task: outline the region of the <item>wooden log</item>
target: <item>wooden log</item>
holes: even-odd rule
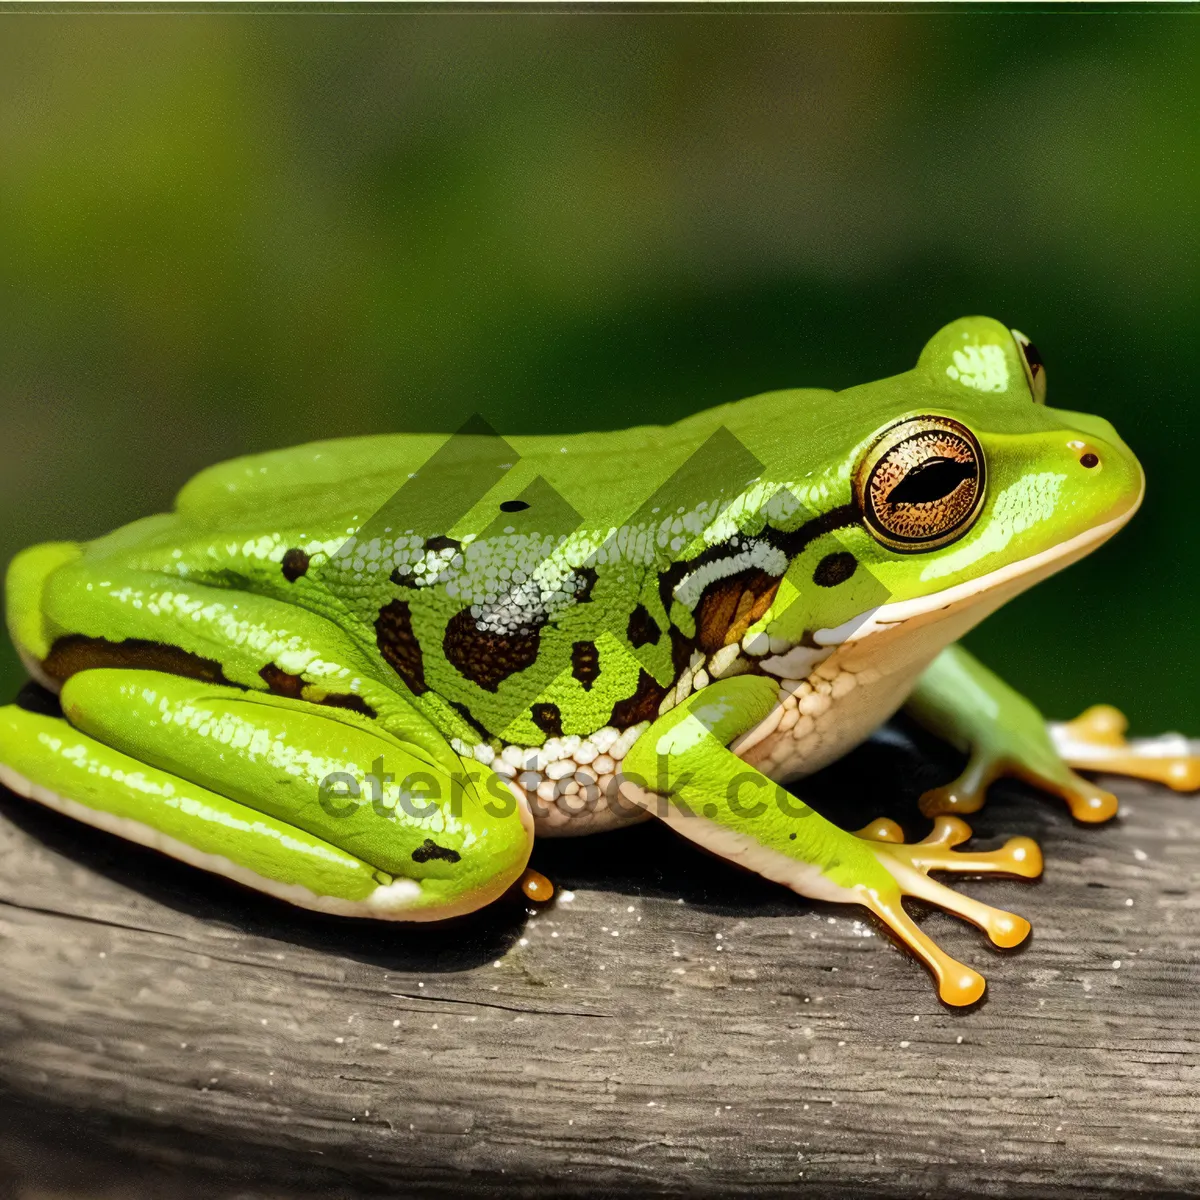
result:
[[[1068,1186],[1081,1195],[1200,1194],[1200,804],[1162,789],[1118,782],[1123,816],[1102,828],[1076,826],[1057,800],[1001,784],[974,824],[982,844],[1026,832],[1042,841],[1048,864],[1043,882],[967,881],[964,890],[1030,917],[1036,933],[1025,949],[994,952],[973,928],[928,911],[925,927],[991,980],[985,1002],[964,1013],[940,1005],[924,972],[859,912],[811,903],[708,857],[655,823],[596,837],[538,844],[533,862],[561,889],[556,902],[534,913],[515,895],[466,921],[416,928],[306,915],[2,793],[0,802],[0,1196],[239,1197],[406,1195],[768,1194],[1039,1197]],[[955,764],[914,730],[892,727],[805,790],[849,828],[891,814],[915,837],[927,830],[912,801],[920,789],[948,777]]]

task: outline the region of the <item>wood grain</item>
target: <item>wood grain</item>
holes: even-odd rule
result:
[[[930,911],[925,927],[991,980],[986,1000],[968,1013],[941,1007],[924,972],[855,911],[811,904],[704,855],[656,824],[537,848],[534,863],[563,889],[557,902],[533,915],[515,896],[453,926],[412,929],[303,914],[0,793],[0,1197],[272,1197],[394,1195],[778,1194],[919,1196],[1200,1194],[1200,803],[1159,789],[1120,783],[1124,814],[1103,829],[1075,825],[1056,801],[1001,784],[975,825],[983,843],[1023,831],[1042,841],[1049,863],[1042,883],[967,881],[964,890],[1030,917],[1036,933],[1026,949],[992,952],[974,929]],[[942,751],[910,729],[894,727],[815,780],[809,792],[851,828],[885,812],[921,836],[913,796],[954,769]]]

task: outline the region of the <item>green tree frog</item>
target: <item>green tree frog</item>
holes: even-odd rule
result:
[[[1045,370],[1029,339],[988,318],[964,318],[937,332],[907,373],[843,391],[782,390],[721,406],[668,426],[569,436],[500,437],[478,420],[452,436],[397,435],[335,440],[235,460],[203,471],[182,489],[173,512],[148,517],[91,542],[41,544],[19,554],[7,573],[8,628],[35,682],[0,712],[0,782],[23,796],[298,905],[340,914],[415,921],[452,917],[491,902],[523,876],[534,835],[578,835],[653,816],[710,850],[818,901],[864,905],[930,968],[945,1002],[968,1005],[983,994],[984,979],[940,949],[906,913],[902,899],[915,896],[974,922],[1000,947],[1021,943],[1029,924],[930,879],[930,872],[1040,874],[1040,850],[1028,837],[986,852],[957,849],[990,781],[1009,772],[1059,795],[1084,822],[1108,819],[1117,802],[1074,768],[1101,768],[1200,786],[1200,763],[1182,747],[1125,742],[1120,715],[1103,707],[1066,726],[1055,725],[955,643],[1006,599],[1099,546],[1132,518],[1144,492],[1141,466],[1105,419],[1045,406]],[[805,805],[800,779],[854,747],[901,707],[970,755],[962,777],[921,800],[934,833],[912,845],[890,821],[849,833]]]

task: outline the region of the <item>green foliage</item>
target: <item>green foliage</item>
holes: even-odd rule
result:
[[[1054,715],[1069,715],[1098,698],[1126,707],[1140,730],[1197,724],[1200,558],[1194,533],[1198,373],[1200,125],[1196,90],[1197,24],[1186,12],[946,12],[929,14],[678,14],[6,15],[0,61],[0,560],[39,538],[86,537],[164,505],[193,470],[228,455],[338,434],[455,427],[473,410],[513,433],[672,420],[699,407],[780,385],[848,386],[907,368],[932,330],[961,313],[988,312],[1030,333],[1047,359],[1051,403],[1109,416],[1145,462],[1151,484],[1144,512],[1118,542],[1002,610],[970,639],[974,650]],[[0,694],[15,690],[21,671],[8,649],[0,663]]]

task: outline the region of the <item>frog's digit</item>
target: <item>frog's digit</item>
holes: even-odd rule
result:
[[[521,890],[527,899],[540,903],[546,903],[554,897],[554,886],[548,878],[532,868],[527,868],[522,877],[520,883]]]
[[[1178,792],[1200,789],[1200,752],[1194,742],[1179,734],[1168,734],[1155,738],[1125,739],[1128,721],[1114,706],[1094,705],[1073,721],[1049,724],[1050,735],[1057,752],[1073,768],[1140,778],[1167,785]]]
[[[970,837],[970,829],[958,818],[941,818],[928,838],[914,845],[905,844],[895,823],[881,819],[856,835],[840,829],[776,783],[750,768],[727,747],[743,733],[759,724],[778,703],[774,686],[760,678],[740,677],[719,682],[689,698],[653,723],[627,757],[622,771],[626,798],[646,807],[692,841],[806,896],[827,901],[865,905],[928,966],[937,980],[940,998],[952,1005],[971,1004],[981,997],[986,983],[977,972],[946,955],[903,910],[903,897],[921,898],[979,926],[996,946],[1012,947],[1023,941],[1031,928],[1024,919],[966,897],[927,877],[931,870],[975,874],[1001,873],[1031,878],[1041,874],[1041,853],[1032,839],[1015,837],[999,850],[969,854],[954,852],[954,847]]]

